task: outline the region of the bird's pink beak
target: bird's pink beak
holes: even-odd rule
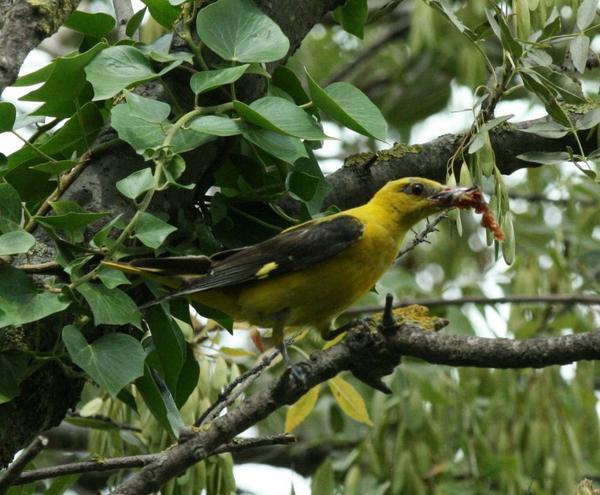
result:
[[[454,206],[458,199],[467,194],[471,193],[479,188],[475,186],[469,187],[455,187],[445,186],[438,192],[430,197],[430,199],[434,200],[437,206],[444,208],[448,208]]]

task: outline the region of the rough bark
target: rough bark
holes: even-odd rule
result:
[[[78,5],[80,0],[50,0],[35,2],[23,0],[12,1],[4,0],[0,4],[0,94],[16,80],[20,68],[27,54],[43,40],[56,32]]]
[[[398,144],[389,149],[374,153],[370,152],[353,155],[347,158],[343,167],[329,176],[328,181],[332,189],[324,201],[323,208],[333,204],[344,210],[364,203],[381,187],[390,180],[411,176],[419,176],[443,182],[445,179],[448,162],[456,150],[462,136],[461,134],[446,134],[427,143],[411,146]],[[577,143],[571,134],[559,139],[545,138],[522,130],[545,119],[539,119],[513,125],[507,124],[496,127],[490,131],[490,137],[499,170],[504,174],[511,174],[519,169],[536,167],[540,165],[519,159],[518,155],[533,151],[563,151],[568,146],[577,150]],[[580,137],[583,141],[586,152],[592,152],[598,145],[594,137],[584,140],[587,136],[582,133]]]

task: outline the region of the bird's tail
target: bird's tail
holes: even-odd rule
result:
[[[176,288],[199,278],[209,273],[211,265],[211,260],[205,256],[183,256],[181,257],[153,258],[145,258],[134,260],[128,263],[112,261],[102,261],[103,266],[129,274],[140,276],[150,279],[162,285],[172,288]]]

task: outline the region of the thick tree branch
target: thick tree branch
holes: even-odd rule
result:
[[[347,158],[342,168],[327,177],[332,190],[325,199],[323,208],[333,204],[344,210],[367,202],[374,193],[388,181],[408,176],[420,176],[443,182],[445,179],[448,162],[455,152],[464,135],[447,134],[427,143],[413,146],[397,145],[389,149],[376,152],[360,153]],[[571,134],[559,139],[546,138],[521,130],[546,119],[538,119],[517,124],[507,124],[496,127],[490,131],[490,138],[495,152],[497,165],[502,174],[511,174],[519,169],[538,167],[535,163],[522,161],[516,157],[526,152],[537,151],[563,151],[568,145],[577,150],[577,143]],[[599,145],[594,138],[585,141],[585,135],[581,134],[585,151],[590,153]]]
[[[508,339],[491,339],[458,335],[447,335],[426,331],[410,323],[399,324],[385,330],[385,334],[375,330],[375,324],[358,321],[342,342],[326,350],[314,353],[309,360],[299,364],[303,369],[305,380],[299,384],[288,371],[273,383],[270,387],[247,398],[235,409],[217,418],[202,431],[162,454],[160,459],[147,466],[116,488],[115,495],[142,495],[157,491],[170,479],[178,475],[242,431],[262,420],[284,405],[294,403],[312,387],[329,379],[345,369],[357,375],[366,374],[389,374],[402,355],[418,357],[432,363],[459,366],[473,366],[491,368],[511,368],[540,367],[569,363],[580,360],[600,358],[600,331],[545,339],[512,340]]]
[[[43,40],[56,32],[78,5],[80,0],[53,0],[45,2],[35,2],[23,0],[5,1],[0,3],[0,94],[16,80],[20,68],[27,54]]]

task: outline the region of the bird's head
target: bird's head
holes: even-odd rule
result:
[[[378,191],[371,201],[375,204],[386,209],[396,217],[399,222],[411,225],[436,212],[443,209],[451,208],[461,196],[473,190],[472,188],[446,186],[432,180],[418,177],[408,177],[389,182]]]

